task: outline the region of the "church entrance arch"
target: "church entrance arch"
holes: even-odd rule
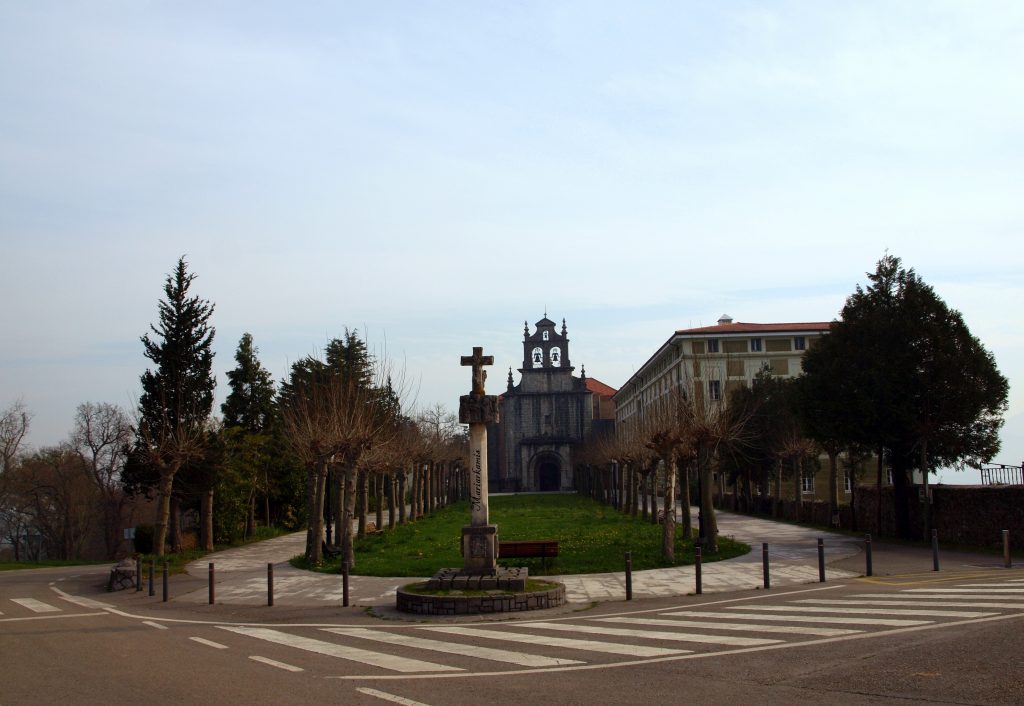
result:
[[[551,454],[544,454],[537,459],[535,463],[538,490],[543,491],[559,491],[561,488],[561,461],[557,455]]]

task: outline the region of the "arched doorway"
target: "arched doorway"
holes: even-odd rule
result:
[[[548,457],[538,462],[538,485],[540,491],[557,491],[561,489],[561,470],[559,461],[555,458]]]

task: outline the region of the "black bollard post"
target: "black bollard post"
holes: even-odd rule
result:
[[[215,603],[215,570],[214,563],[210,562],[208,566],[209,585],[208,590],[208,601],[211,606]]]
[[[1003,550],[1004,564],[1005,568],[1011,568],[1012,564],[1010,551],[1009,534],[1009,530],[1004,529],[1002,532]]]
[[[769,555],[769,547],[768,543],[762,543],[763,583],[764,590],[770,589]]]
[[[938,538],[937,529],[932,529],[932,540],[933,562],[933,570],[937,572],[940,570],[938,548]]]
[[[696,595],[702,595],[702,550],[699,545],[695,547],[695,591]]]
[[[872,541],[870,533],[865,535],[866,576],[870,577],[873,575],[872,554]]]
[[[155,596],[155,559],[153,559],[149,565],[148,580],[148,596]]]
[[[163,566],[163,587],[162,602],[168,602],[169,598],[169,565],[168,561],[164,561]]]
[[[627,601],[632,600],[632,567],[631,552],[625,552],[625,581],[626,599]]]
[[[343,607],[349,607],[349,570],[350,572],[348,561],[343,561],[342,564],[343,590]]]
[[[136,564],[136,592],[141,592],[142,588],[142,562],[141,557],[137,557]]]
[[[267,566],[267,592],[267,605],[272,607],[274,604],[274,576],[273,563],[268,563]]]
[[[819,581],[823,583],[826,581],[825,571],[824,548],[823,538],[818,538],[817,541],[818,559]]]

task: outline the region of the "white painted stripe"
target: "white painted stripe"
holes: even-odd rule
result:
[[[362,663],[404,673],[417,672],[463,671],[459,668],[423,661],[404,658],[299,636],[265,628],[259,628],[228,626],[217,626],[221,629],[278,644],[315,653]]]
[[[1006,587],[1008,583],[1012,583],[1013,582],[1001,582],[997,583],[979,583],[957,584],[958,587],[979,587],[1002,588]],[[1019,590],[1014,587],[1009,587],[1013,590]]]
[[[954,598],[969,599],[973,601],[1020,601],[1021,606],[1024,606],[1024,597],[1006,596],[964,595],[955,595],[951,596],[941,595],[914,595],[886,593],[871,593],[867,594],[855,594],[853,598],[874,598],[901,599],[905,602],[918,601],[927,599],[944,601],[950,598]]]
[[[98,609],[114,609],[113,605],[106,603],[83,597],[68,595],[58,588],[54,587],[53,588],[63,600],[85,608]]]
[[[716,621],[675,620],[659,619],[641,619],[626,617],[594,618],[600,622],[620,623],[674,627],[703,628],[719,630],[753,632],[823,636],[838,636],[859,633],[864,631],[855,629],[827,628],[798,626],[756,625],[732,623],[724,623]]]
[[[355,690],[366,695],[373,696],[380,699],[405,706],[429,706],[428,704],[403,697],[398,696],[370,688],[366,687],[360,687]]]
[[[974,602],[967,602],[943,600],[939,602],[920,600],[924,597],[908,597],[901,600],[860,600],[852,601],[854,605],[895,606],[913,605],[919,607],[934,607],[938,608],[947,607],[999,608],[1024,609],[1024,602],[1018,603],[1000,603],[992,602],[981,604]],[[844,600],[805,599],[796,601],[798,603],[825,604],[834,604],[849,605],[851,601]]]
[[[632,645],[546,636],[515,632],[451,626],[424,627],[427,630],[451,634],[530,644],[534,644],[605,653],[644,657],[653,657],[684,654],[692,651]]]
[[[577,625],[565,623],[530,623],[528,627],[553,630],[648,639],[717,644],[747,647],[774,644],[782,641],[777,639],[752,638],[733,636],[720,636],[681,632],[642,630],[623,628],[612,628],[587,625]]]
[[[730,620],[756,620],[813,623],[824,624],[872,625],[897,626],[915,626],[929,624],[935,621],[921,620],[868,618],[864,617],[851,617],[847,618],[820,616],[788,616],[772,614],[725,614],[718,612],[689,610],[691,611],[668,612],[661,615],[669,616],[715,618],[720,619],[724,617]]]
[[[229,646],[199,637],[191,636],[189,639],[198,643],[218,649],[228,649]]]
[[[301,672],[305,669],[295,666],[268,658],[256,655],[251,655],[248,659],[292,672]]]
[[[797,611],[801,613],[836,613],[860,615],[887,615],[910,616],[971,618],[986,617],[997,614],[989,612],[960,611],[878,608],[860,608],[845,606],[840,608],[804,606],[763,606],[728,606],[729,610],[785,612]]]
[[[105,612],[95,612],[93,613],[62,614],[58,615],[40,615],[12,618],[4,618],[0,619],[0,623],[29,621],[48,620],[76,618],[85,617],[104,616],[109,614]]]
[[[407,634],[399,634],[375,630],[356,628],[325,628],[328,632],[390,644],[478,658],[530,667],[543,667],[584,663],[577,660],[549,657],[461,643],[454,643],[415,637]]]
[[[980,594],[995,593],[1024,594],[1024,588],[990,588],[986,589],[974,588],[920,588],[918,589],[904,589],[903,592],[919,594],[922,593],[936,593],[947,594],[954,593],[969,594],[982,593]]]
[[[33,598],[13,598],[10,600],[36,613],[43,613],[60,612],[61,609]]]
[[[158,629],[165,630],[169,629],[168,627],[159,623],[151,621],[142,621],[142,623]]]

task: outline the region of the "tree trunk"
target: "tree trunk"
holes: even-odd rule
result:
[[[657,491],[657,462],[654,462],[651,469],[648,474],[650,479],[648,486],[648,491],[651,510],[651,514],[649,520],[651,524],[658,524]]]
[[[718,535],[717,523],[713,503],[713,474],[710,459],[703,459],[700,470],[702,480],[701,485],[701,514],[703,521],[706,547],[709,552],[714,553],[718,551],[717,539]]]
[[[877,536],[882,536],[882,519],[883,515],[882,508],[883,499],[882,495],[884,460],[884,447],[879,447],[877,459],[877,468],[876,491],[877,496],[876,511],[876,530]]]
[[[829,460],[829,520],[832,525],[838,526],[836,520],[839,510],[838,475],[838,452],[833,449],[827,451]]]
[[[200,535],[200,542],[201,548],[205,551],[213,551],[214,546],[213,539],[213,509],[214,491],[211,487],[203,493],[200,503],[200,516],[201,520]]]
[[[160,477],[158,483],[157,519],[154,525],[154,551],[157,556],[163,556],[166,552],[166,545],[170,516],[170,504],[172,492],[173,480],[175,470],[167,470],[161,469]]]
[[[405,525],[407,522],[406,491],[407,473],[403,468],[398,471],[398,503],[399,523]]]
[[[630,513],[633,518],[638,517],[641,503],[641,497],[643,497],[643,491],[642,484],[643,480],[635,463],[631,463],[630,466],[631,486],[632,484]]]
[[[355,513],[356,497],[356,480],[357,472],[354,464],[348,462],[344,470],[344,501],[343,510],[339,513],[342,517],[342,533],[339,539],[342,551],[342,562],[347,562],[350,569],[355,566],[352,525]]]
[[[386,489],[388,512],[388,526],[390,530],[395,527],[397,519],[396,515],[395,498],[395,476],[393,471],[387,474]]]
[[[170,548],[173,553],[180,553],[182,550],[182,536],[181,521],[180,502],[177,496],[172,493],[170,500],[169,524],[168,528]]]
[[[366,534],[366,516],[368,512],[368,486],[367,471],[359,470],[357,477],[357,517],[358,537],[363,538]]]
[[[381,531],[383,527],[384,489],[384,473],[377,473],[374,475],[375,505],[375,520],[377,531]]]
[[[255,534],[256,526],[256,490],[254,487],[250,492],[247,508],[246,521],[244,535],[246,537],[250,537]]]
[[[641,517],[644,522],[648,521],[649,517],[648,500],[649,496],[647,489],[648,477],[646,473],[641,474],[640,486],[641,500],[642,504],[641,509]]]
[[[327,462],[318,462],[315,468],[312,483],[312,511],[309,523],[310,529],[309,539],[311,544],[309,555],[309,561],[315,565],[321,563],[323,559],[322,544],[324,540],[324,507],[326,488]]]
[[[664,561],[670,564],[675,563],[675,497],[676,461],[674,453],[670,453],[663,458],[665,469],[665,474],[662,531],[662,554]]]
[[[796,456],[793,460],[794,488],[794,515],[795,513],[794,521],[798,522],[802,521],[803,508],[802,487],[802,460],[800,456]]]
[[[682,518],[685,541],[692,541],[692,522],[690,510],[692,502],[690,490],[689,475],[689,465],[683,460],[678,458],[677,465],[679,491],[681,498],[681,506]]]
[[[932,527],[931,508],[931,499],[929,493],[929,483],[927,441],[922,441],[920,448],[920,465],[922,476],[922,489],[923,495],[921,509],[922,535],[926,540],[929,538]]]

